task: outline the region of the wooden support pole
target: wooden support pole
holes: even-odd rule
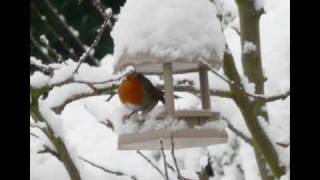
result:
[[[205,110],[209,110],[211,109],[210,94],[209,86],[208,75],[208,70],[206,66],[202,65],[200,65],[199,70],[200,85],[200,89],[202,105],[202,109]],[[209,118],[203,118],[199,117],[199,121],[198,123],[199,125],[203,125]]]
[[[174,97],[173,80],[173,72],[172,63],[164,63],[163,65],[164,81],[165,99],[165,107],[167,112],[169,116],[174,116]]]
[[[199,69],[200,84],[200,88],[202,103],[202,108],[205,109],[211,109],[210,96],[209,84],[208,77],[208,70],[206,66],[201,65]]]

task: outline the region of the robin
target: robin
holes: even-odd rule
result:
[[[119,97],[122,103],[128,108],[132,110],[132,112],[124,117],[125,119],[130,117],[133,114],[141,110],[143,114],[150,112],[157,104],[160,100],[164,105],[165,101],[164,96],[164,92],[155,87],[147,78],[140,73],[134,72],[133,72],[129,74],[121,81],[118,91]]]

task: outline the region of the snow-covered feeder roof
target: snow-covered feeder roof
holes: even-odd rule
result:
[[[225,42],[219,21],[216,15],[216,9],[213,3],[207,0],[135,0],[127,0],[120,13],[118,19],[113,28],[111,35],[114,41],[114,53],[116,60],[115,67],[115,71],[121,70],[127,66],[132,65],[136,67],[136,71],[144,73],[158,74],[163,72],[163,63],[169,62],[173,63],[173,72],[178,73],[198,70],[200,62],[199,59],[205,60],[210,64],[217,69],[221,67]]]

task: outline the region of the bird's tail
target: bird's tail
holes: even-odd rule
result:
[[[163,91],[159,98],[160,101],[164,104],[165,104],[164,92]]]
[[[164,104],[165,104],[164,92],[163,94],[163,91],[161,96],[160,94],[159,100]],[[177,99],[183,98],[177,95],[174,95],[174,98]]]

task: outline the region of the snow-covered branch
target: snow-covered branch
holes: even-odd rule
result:
[[[112,9],[110,8],[106,8],[104,4],[102,4],[100,0],[91,0],[91,2],[94,8],[96,8],[100,15],[106,20],[108,20],[111,14],[111,18],[112,16]]]

